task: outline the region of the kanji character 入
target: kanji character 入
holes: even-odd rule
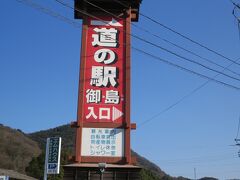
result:
[[[95,113],[94,112],[94,107],[88,107],[88,110],[90,110],[89,114],[86,116],[86,119],[89,119],[91,116],[95,119],[97,119],[97,117]]]

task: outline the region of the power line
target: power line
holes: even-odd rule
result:
[[[90,1],[84,0],[86,2],[91,5],[96,7],[109,14],[110,14],[115,17],[118,18],[117,16],[112,13],[111,13],[108,11],[94,4],[89,2]],[[194,92],[193,90],[189,95],[188,93],[188,96],[184,96],[182,99],[182,100],[189,96],[194,93],[198,90],[200,89],[208,83],[210,81],[208,81],[199,87],[195,89],[194,88]],[[181,102],[182,101],[179,101],[175,103],[166,109],[165,108],[164,112],[168,110],[174,106]],[[224,66],[224,70],[228,69],[228,67],[231,67],[229,66],[225,67]],[[135,48],[134,48],[136,50],[140,50]],[[220,73],[216,75],[222,74]],[[233,64],[232,62],[231,66],[232,64]]]
[[[16,0],[18,1],[20,0]],[[27,0],[25,0],[25,1],[26,1]],[[209,79],[209,81],[210,81],[210,80]],[[238,89],[239,89],[239,88],[238,87]]]
[[[183,33],[178,32],[175,30],[154,19],[146,15],[143,15],[145,14],[139,12],[140,15],[158,25],[159,25],[164,28],[172,32],[193,43],[211,52],[229,61],[231,61],[231,62],[240,66],[240,63],[238,63],[222,54],[214,50],[213,50],[206,46],[196,41],[189,37],[186,37],[188,36],[181,34]],[[126,5],[118,0],[113,0],[126,7],[128,7]]]
[[[240,127],[240,117],[239,115],[238,127],[236,136],[235,141],[239,140],[238,139]]]
[[[126,33],[133,37],[144,42],[160,49],[167,52],[180,58],[191,63],[197,64],[198,65],[211,71],[213,71],[217,73],[219,73],[227,77],[234,79],[238,81],[240,81],[240,79],[238,78],[236,78],[225,73],[222,73],[222,72],[209,67],[200,63],[196,61],[185,57],[176,53],[165,48],[161,46],[151,42],[145,39],[133,34],[134,33]],[[87,1],[87,0],[83,0],[86,2],[102,10],[107,13],[112,15],[118,18],[117,16],[106,10],[94,4]]]
[[[183,70],[194,74],[206,79],[208,79],[221,84],[225,85],[229,87],[231,87],[237,90],[240,90],[240,88],[232,85],[230,85],[221,81],[214,79],[202,74],[198,73],[197,73],[182,66],[178,65],[166,60],[161,58],[157,56],[142,50],[137,48],[131,47],[135,50],[155,59],[159,60],[167,64],[178,68]]]
[[[219,83],[228,87],[230,87],[237,90],[240,90],[240,88],[229,84],[215,79],[209,77],[205,75],[201,74],[189,69],[179,65],[173,63],[169,61],[165,60],[161,58],[146,52],[137,48],[134,48],[132,45],[132,48],[139,52],[140,52],[151,57],[155,59],[157,59],[172,66],[173,66],[188,72],[199,76],[203,78],[211,80],[217,83]],[[99,20],[104,22],[103,20],[91,14],[84,11],[82,11],[77,8],[71,7],[70,5],[59,0],[54,0],[61,4],[65,6],[66,7],[70,8],[84,14],[88,16]],[[223,73],[217,70],[217,73],[221,74],[225,74]],[[134,36],[138,38],[140,37]],[[145,40],[143,39],[143,41],[147,41]],[[150,41],[149,43],[151,43]]]
[[[153,43],[138,36],[130,33],[123,31],[127,34],[139,40],[151,45],[169,53],[178,57],[182,59],[191,63],[197,64],[197,65],[214,72],[218,73],[235,80],[240,81],[240,79],[229,75],[220,71],[214,69],[198,62],[194,60],[190,59],[178,54],[163,47],[157,44]],[[61,4],[66,7],[70,8],[76,11],[84,14],[88,16],[99,20],[100,21],[105,22],[102,19],[95,16],[91,14],[86,12],[86,11],[79,10],[78,8],[71,7],[69,4],[65,3],[60,0],[54,0],[57,2]]]
[[[59,20],[69,24],[76,28],[80,28],[83,26],[70,19],[50,9],[42,6],[41,5],[36,3],[31,0],[15,0],[18,2],[28,6],[45,14],[55,18]],[[93,53],[92,55],[88,55],[84,56],[82,54],[82,57],[91,57],[95,55]]]
[[[212,81],[216,82],[216,81],[220,84],[222,84],[229,87],[239,90],[239,88],[228,84],[214,79],[212,78],[206,77],[208,76],[202,75],[197,73],[196,75],[200,76],[200,77],[208,79],[209,80],[197,88],[192,91],[188,94],[181,98],[180,100],[173,104],[168,107],[159,113],[147,120],[140,124],[140,127],[144,124],[151,121],[165,112],[169,110],[181,102],[185,99],[199,90],[203,87],[209,82]],[[181,69],[186,71],[195,74],[195,72],[179,66],[169,62],[166,62],[166,63],[174,66]],[[154,57],[150,54],[149,54],[152,58],[160,60],[159,58],[155,57]],[[227,68],[231,66],[231,65],[235,63],[232,63],[223,70],[223,71]],[[145,54],[147,54],[141,50],[137,49],[135,50],[140,51]],[[19,1],[21,0],[17,0],[15,1],[22,2],[23,2],[23,0]],[[220,74],[217,74],[214,78],[218,76]],[[24,0],[25,1],[30,1],[28,0]],[[50,15],[49,13],[48,15]],[[164,60],[163,62],[165,62]],[[236,61],[237,63],[237,60]]]
[[[132,36],[149,44],[163,50],[164,51],[165,51],[180,58],[184,60],[198,65],[202,67],[211,71],[213,71],[217,73],[221,74],[227,77],[231,78],[235,80],[240,81],[240,79],[229,75],[220,71],[214,69],[198,62],[194,60],[190,59],[178,54],[163,47],[159,45],[153,43],[149,41],[142,38],[135,36],[137,35],[132,35]]]
[[[142,122],[139,126],[140,127],[147,123],[150,123],[148,122],[152,121],[161,115],[168,111],[174,107],[179,104],[187,98],[195,93],[201,89],[208,84],[211,80],[208,80],[196,88],[191,91],[187,94],[182,97],[177,101],[161,111],[148,119]],[[218,76],[220,75],[218,74],[217,74],[212,78],[214,79]],[[235,63],[231,63],[231,64],[226,67],[226,68],[231,66]],[[237,63],[240,59],[240,58],[239,57],[236,61]],[[239,118],[239,122],[240,124],[240,120]],[[239,123],[239,127],[240,129],[240,125]]]
[[[128,21],[126,22],[128,23],[140,30],[149,34],[169,44],[178,48],[195,56],[202,59],[203,60],[215,65],[222,68],[226,68],[225,67],[211,60],[201,56],[201,55],[198,54],[183,47],[166,39],[161,37],[157,34],[155,34],[144,28],[142,28],[142,27]],[[93,6],[99,9],[108,14],[112,15],[114,17],[119,18],[119,17],[103,8],[100,7],[95,4],[92,3],[87,0],[84,0],[84,1]],[[239,76],[240,76],[240,74],[228,68],[225,70],[227,70]]]
[[[172,63],[168,61],[165,60],[161,62],[164,62],[168,64],[183,70],[199,76],[203,78],[205,78],[213,81],[223,85],[234,89],[239,90],[240,88],[224,82],[217,80],[211,78],[205,75],[201,74],[189,69],[176,64]],[[150,55],[152,57],[153,57],[155,56],[149,53],[147,53],[139,49],[135,48],[135,50],[136,50],[143,53]],[[81,12],[85,14],[90,17],[93,16],[85,12]],[[157,57],[158,61],[159,60],[161,59],[162,60],[164,59],[162,59],[159,57]],[[62,4],[61,0],[60,2],[59,1],[60,0],[55,0],[58,1],[60,3]],[[17,1],[22,2],[22,0],[21,1],[17,0]],[[30,1],[28,0],[23,0],[26,1]],[[72,8],[71,5],[70,7]],[[98,17],[93,17],[96,18]],[[156,57],[154,58],[156,59]]]
[[[237,24],[239,32],[239,39],[240,37],[240,16],[239,18],[236,14],[236,9],[240,10],[240,4],[235,3],[233,0],[229,0],[234,6],[233,11],[232,9],[232,14],[237,21]]]
[[[229,1],[236,7],[240,9],[240,5],[236,3],[232,0]]]
[[[53,17],[58,19],[75,27],[76,28],[80,28],[81,26],[81,25],[66,17],[47,8],[42,6],[41,5],[36,3],[31,0],[16,0],[17,2],[22,3],[39,11]]]

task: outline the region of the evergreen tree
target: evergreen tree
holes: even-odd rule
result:
[[[29,164],[29,165],[26,169],[27,176],[28,175],[34,177],[40,180],[42,180],[44,176],[44,172],[45,158],[45,153],[43,153],[36,157],[32,158],[32,160]],[[60,173],[57,175],[48,175],[48,180],[62,180],[64,175],[64,171],[63,166],[64,165],[68,163],[69,152],[67,151],[62,151],[61,154],[61,160]]]
[[[26,169],[27,176],[28,175],[39,179],[43,179],[44,169],[45,157],[45,153],[40,154],[38,157],[33,157],[30,163],[29,162],[29,166]]]

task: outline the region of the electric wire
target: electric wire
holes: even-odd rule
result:
[[[147,123],[148,123],[154,120],[161,115],[165,113],[179,104],[187,98],[189,97],[201,89],[208,84],[211,80],[209,80],[205,82],[185,95],[175,102],[169,106],[163,109],[163,110],[151,117],[141,123],[140,123],[138,127],[141,127]],[[230,63],[232,64],[229,64],[226,68],[231,66],[235,63]],[[218,74],[217,74],[212,78],[214,79],[218,76],[220,75]],[[239,132],[240,126],[240,118],[239,120],[239,125],[238,130]],[[237,63],[240,59],[240,58],[239,57],[236,61]],[[237,134],[238,137],[238,132]]]
[[[78,28],[80,28],[80,26],[79,25],[75,26],[76,24],[76,23],[65,17],[52,11],[49,11],[42,7],[40,7],[36,6],[35,2],[34,4],[30,3],[32,4],[26,4],[29,5],[38,10],[40,10],[49,15],[64,21],[65,22],[74,26]],[[25,3],[24,2],[24,1],[29,3],[29,0],[16,0],[16,1]],[[240,122],[240,118],[239,121],[237,136],[235,137],[238,137]],[[207,82],[207,83],[213,80],[209,79]],[[140,50],[135,48],[135,50],[139,51]],[[204,86],[200,85],[202,86],[198,89],[200,89]],[[197,91],[196,88],[193,93]],[[142,50],[141,52],[143,52]],[[229,67],[228,65],[227,67]],[[205,84],[204,85],[205,87]]]
[[[164,59],[160,57],[147,52],[137,48],[132,47],[132,49],[133,49],[152,58],[155,59],[156,59],[167,64],[175,67],[190,73],[192,73],[198,76],[203,78],[208,79],[217,83],[219,83],[225,85],[229,87],[229,85],[229,84],[223,82],[207,76],[203,74],[198,73],[192,70],[188,70],[190,69],[184,67],[171,62]],[[240,90],[240,88],[233,85],[230,85],[233,89]]]
[[[40,10],[45,13],[49,15],[57,18],[64,21],[65,22],[69,24],[74,25],[74,27],[78,27],[79,29],[79,26],[75,26],[75,21],[74,23],[70,23],[69,18],[67,22],[66,19],[68,19],[62,16],[58,16],[60,15],[55,13],[54,14],[51,12],[54,12],[46,9],[46,8],[36,5],[38,4],[29,3],[29,0],[16,0],[19,2],[28,2],[27,5],[29,5],[34,8],[38,10]],[[193,90],[192,92],[185,96],[175,103],[167,108],[163,111],[160,112],[161,114],[169,110],[178,104],[186,98],[200,89],[204,86],[209,82],[213,80],[215,81],[214,79],[210,79],[207,77],[209,80],[205,83],[203,84],[199,87]],[[141,126],[154,119],[160,115],[159,112],[156,117],[156,115],[150,119],[147,120],[140,124],[140,126]],[[152,55],[141,50],[134,48],[136,50],[141,52],[145,54]],[[236,138],[237,139],[239,131],[239,128],[240,124],[238,126],[238,130]],[[188,69],[182,68],[181,69],[186,71]],[[228,66],[225,69],[230,66],[232,65],[232,64]],[[150,56],[156,58],[158,57]],[[172,65],[173,65],[173,63],[169,63]],[[215,77],[219,75],[218,73]],[[240,123],[240,119],[239,118],[239,123]],[[160,60],[159,57],[158,59]],[[178,67],[180,66],[175,66]],[[161,60],[163,60],[162,58]],[[203,77],[202,75],[201,77]],[[225,85],[227,85],[226,83]],[[59,18],[60,17],[62,18]]]
[[[239,9],[240,11],[240,4],[235,3],[233,0],[229,0],[233,5],[234,7],[232,11],[232,14],[237,21],[237,24],[239,32],[239,39],[240,37],[240,16],[239,18],[236,14],[236,9]]]
[[[14,0],[16,1],[23,4],[28,6],[43,13],[45,13],[45,14],[57,19],[63,22],[67,23],[71,25],[75,28],[79,28],[78,29],[82,27],[83,26],[70,19],[50,9],[42,6],[41,5],[36,3],[31,0]],[[95,54],[87,55],[81,55],[81,57],[93,57],[96,53]],[[99,52],[97,55],[100,54]]]
[[[240,5],[236,3],[232,0],[229,1],[236,7],[240,9]]]
[[[181,100],[182,100],[194,93],[206,85],[209,81],[207,81],[207,82],[203,84],[197,88],[192,91],[191,93],[186,96],[185,96],[178,101],[167,108],[162,112],[164,112],[168,111],[170,109],[181,102]],[[107,13],[112,15],[117,18],[119,17],[117,17],[113,14],[98,6],[94,4],[87,1],[88,0],[83,0],[88,3],[89,3],[89,4],[94,6],[102,10]],[[224,66],[224,70],[228,69],[228,67],[231,67],[229,66],[225,67]],[[139,51],[139,49],[133,48],[134,49],[138,51]],[[215,76],[215,77],[219,75],[220,74],[222,73],[220,73]],[[143,52],[142,50],[141,52]],[[231,66],[232,64],[233,64],[232,62]]]
[[[197,64],[198,65],[204,68],[217,73],[222,74],[222,75],[235,80],[238,81],[240,81],[240,79],[229,75],[220,71],[214,69],[198,62],[194,60],[190,59],[178,54],[163,47],[157,44],[153,43],[138,36],[130,33],[125,33],[141,41],[151,45],[152,46],[156,47],[171,54],[176,56],[182,59],[191,63]],[[103,22],[105,21],[85,11],[80,10],[77,8],[72,7],[68,4],[63,2],[60,0],[54,0],[57,2],[61,4],[66,7],[70,8],[76,11],[84,14],[88,16]]]
[[[200,43],[185,35],[184,35],[181,33],[175,30],[160,22],[159,21],[152,18],[148,16],[143,14],[144,13],[139,12],[139,16],[140,15],[145,18],[162,27],[170,31],[175,34],[176,34],[189,41],[209,51],[229,61],[230,61],[235,64],[240,66],[240,63],[235,62],[233,59],[227,57],[219,52],[215,51],[217,50],[210,49],[210,48],[206,46],[201,43]],[[117,2],[122,5],[126,7],[129,7],[127,6],[123,3],[118,0],[113,0],[116,2]]]
[[[154,37],[155,37],[165,42],[182,50],[189,53],[190,54],[195,56],[214,65],[215,65],[224,69],[225,67],[213,61],[198,54],[183,47],[175,43],[170,41],[165,38],[160,37],[158,34],[155,34],[144,28],[142,28],[142,27],[128,21],[125,21],[140,30],[153,36]],[[92,6],[93,6],[101,10],[106,13],[111,15],[116,18],[120,18],[118,16],[110,12],[105,9],[100,7],[95,4],[88,1],[89,0],[84,0],[84,1]],[[227,70],[232,73],[236,75],[240,76],[240,74],[228,68],[225,70]]]
[[[198,65],[211,71],[213,71],[217,73],[219,73],[227,77],[231,78],[235,80],[240,81],[240,79],[229,75],[220,71],[214,69],[200,63],[194,60],[190,59],[178,54],[163,47],[157,44],[151,42],[132,33],[126,33],[133,37],[144,42],[160,49],[167,52],[180,58],[191,63],[197,64]],[[82,11],[76,8],[73,8],[77,11],[83,13]],[[104,9],[104,11],[108,12],[109,13],[108,11]],[[89,1],[85,0],[83,1],[87,2]],[[100,20],[103,21],[102,19],[98,18]],[[92,16],[95,18],[96,18],[98,17]],[[55,0],[58,1],[59,3],[59,0]],[[100,6],[95,6],[98,7]],[[102,7],[101,9],[103,9]],[[87,14],[89,14],[88,12]]]
[[[132,34],[132,37],[136,37],[135,38],[143,41],[151,45],[163,50],[164,51],[165,51],[182,59],[191,63],[197,64],[198,65],[202,67],[211,71],[213,71],[217,73],[221,74],[225,76],[235,80],[240,81],[240,79],[229,75],[220,71],[214,69],[198,62],[194,60],[188,58],[178,54],[179,53],[176,53],[165,48],[159,45],[153,43],[149,41],[137,36]]]
[[[39,4],[36,3],[31,0],[16,0],[17,2],[22,3],[39,11],[53,17],[58,19],[71,25],[75,27],[76,28],[80,28],[81,26],[81,25],[66,17],[58,13],[56,13],[56,12],[44,7]]]
[[[237,143],[239,134],[240,128],[240,115],[239,118],[238,125],[237,132],[235,140]]]
[[[137,49],[135,50],[143,53],[146,55],[148,54],[149,56],[154,58],[155,59],[161,60],[161,61],[168,64],[180,69],[196,75],[206,79],[208,79],[215,82],[223,85],[230,88],[237,90],[239,90],[240,88],[224,82],[222,81],[213,79],[203,74],[195,72],[195,71],[189,69],[176,64],[170,62],[165,60],[163,61],[162,60],[160,57],[156,57],[153,55],[149,53],[147,53],[139,49],[134,48]],[[18,0],[15,1],[22,2],[24,1],[22,0],[20,1]],[[30,1],[28,0],[23,0],[26,1]],[[91,18],[91,15],[87,15],[90,16]],[[84,13],[86,12],[81,12]],[[57,1],[59,0],[55,0]],[[62,3],[61,1],[60,3]],[[44,10],[43,12],[45,12]]]

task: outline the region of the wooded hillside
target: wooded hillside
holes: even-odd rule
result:
[[[15,130],[5,126],[1,125],[0,126],[0,168],[15,170],[22,173],[25,173],[25,169],[28,164],[32,159],[32,157],[35,157],[39,155],[41,151],[37,143],[32,140],[28,138],[26,134],[19,130]]]

